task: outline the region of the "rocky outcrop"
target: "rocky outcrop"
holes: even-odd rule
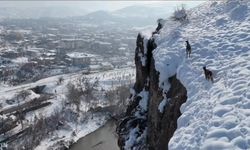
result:
[[[162,93],[162,89],[156,88],[158,87],[153,84],[151,84],[150,89],[150,95],[151,95],[149,103],[148,118],[147,127],[148,125],[148,135],[147,137],[148,149],[153,150],[166,150],[168,146],[168,143],[170,139],[173,135],[177,127],[177,120],[181,114],[180,110],[180,106],[186,101],[187,97],[187,92],[185,88],[181,83],[176,77],[176,75],[173,76],[169,78],[169,82],[171,85],[171,87],[167,93],[165,93],[168,100],[169,100],[163,112],[161,113],[159,112],[158,107],[163,98]]]
[[[147,150],[145,149],[154,150],[166,150],[168,147],[168,143],[173,134],[177,127],[177,120],[181,114],[180,110],[180,106],[186,101],[187,97],[187,92],[185,88],[181,83],[176,77],[176,75],[169,78],[169,82],[171,86],[169,90],[165,91],[159,87],[159,72],[155,68],[155,63],[152,52],[157,46],[154,41],[153,37],[147,40],[140,34],[138,34],[136,44],[135,56],[136,74],[136,81],[134,87],[135,92],[131,97],[130,105],[128,107],[126,114],[123,119],[121,119],[120,123],[117,128],[117,132],[119,136],[118,144],[121,149],[140,149]],[[160,112],[158,108],[164,97],[168,100],[163,112]],[[146,110],[143,109],[143,104],[144,106],[146,101]],[[147,92],[146,97],[143,93]]]
[[[147,59],[146,50],[144,37],[139,33],[137,37],[135,53],[136,75],[136,83],[134,84],[134,88],[135,94],[130,97],[131,100],[124,117],[121,119],[119,124],[117,128],[117,132],[119,135],[118,140],[118,144],[121,150],[122,149],[127,149],[125,146],[127,140],[131,137],[129,137],[131,133],[132,129],[139,128],[139,130],[135,133],[137,138],[141,137],[141,140],[136,143],[133,144],[137,145],[137,147],[142,149],[145,148],[145,143],[146,137],[143,137],[143,134],[147,132],[146,131],[147,117],[146,118],[147,112],[142,107],[141,109],[140,102],[146,97],[144,97],[138,93],[141,93],[143,90],[148,91],[149,86],[148,85],[148,79],[149,71],[148,64],[144,64],[142,61],[142,58]]]
[[[136,93],[138,93],[143,90],[144,87],[147,81],[147,76],[149,71],[147,67],[144,65],[143,64],[140,58],[145,56],[145,50],[146,48],[144,46],[144,37],[139,33],[137,37],[136,43],[135,56],[134,61],[135,59],[136,69],[136,82],[134,86],[134,89]]]

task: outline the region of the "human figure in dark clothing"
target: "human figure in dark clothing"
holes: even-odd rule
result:
[[[186,41],[186,56],[189,57],[190,57],[191,53],[191,47],[188,41]]]

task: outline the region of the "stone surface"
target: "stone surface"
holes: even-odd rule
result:
[[[155,67],[155,63],[153,57],[152,52],[157,46],[154,41],[152,37],[147,41],[146,45],[146,51],[145,53],[144,41],[144,37],[138,34],[136,43],[137,45],[135,52],[136,77],[136,81],[134,85],[135,95],[131,97],[131,101],[129,106],[125,115],[121,120],[117,128],[118,138],[118,144],[121,149],[125,149],[124,146],[126,141],[129,137],[130,131],[134,128],[139,127],[141,131],[138,133],[137,138],[140,138],[140,141],[134,145],[133,149],[154,150],[164,150],[168,149],[168,143],[173,134],[177,127],[177,120],[181,114],[180,110],[180,106],[186,101],[187,97],[187,92],[185,88],[176,77],[176,75],[169,78],[169,82],[171,86],[168,92],[166,94],[159,86],[159,72],[156,71]],[[144,117],[138,118],[137,114],[141,98],[138,94],[144,90],[149,91],[149,95],[148,110],[144,115]],[[164,99],[163,95],[164,93],[169,100],[162,114],[159,112],[158,107],[162,100]],[[144,67],[142,63],[141,56],[146,56],[146,62]],[[146,138],[141,138],[141,136],[145,130],[146,134]]]

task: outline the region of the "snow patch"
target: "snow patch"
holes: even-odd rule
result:
[[[143,111],[147,111],[148,107],[148,101],[149,97],[147,96],[149,96],[149,92],[144,90],[143,91],[138,94],[138,95],[142,97],[142,98],[139,103],[140,109],[141,107]]]
[[[250,59],[249,44],[250,34],[249,26],[250,14],[250,1],[231,0],[219,2],[207,2],[203,5],[189,11],[189,22],[187,24],[181,25],[176,22],[167,21],[160,34],[156,39],[157,48],[153,51],[153,55],[155,62],[155,67],[159,73],[159,87],[165,91],[169,91],[168,78],[176,74],[177,77],[187,90],[187,101],[181,107],[181,115],[178,120],[178,127],[170,141],[168,147],[170,149],[179,150],[183,149],[187,150],[200,149],[215,150],[219,149],[221,150],[250,149],[250,123],[250,114],[249,110],[250,106],[249,99],[250,101],[250,66],[249,61]],[[214,74],[214,84],[206,80],[202,68],[205,64]],[[185,40],[189,39],[192,49],[191,58],[185,58]],[[166,102],[164,99],[158,106],[158,110],[162,112]]]
[[[140,131],[139,130],[136,126],[136,128],[132,129],[130,132],[128,140],[126,140],[125,145],[124,149],[125,148],[127,150],[132,149],[132,148],[136,142],[137,136],[136,138],[136,133]]]
[[[163,99],[159,105],[158,104],[158,109],[160,113],[163,113],[166,105],[167,105],[168,100],[167,99]]]

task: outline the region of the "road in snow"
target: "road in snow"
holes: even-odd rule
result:
[[[59,75],[54,76],[39,80],[35,82],[11,87],[0,87],[0,95],[15,91],[15,92],[28,89],[36,86],[49,84],[54,83],[56,83],[60,77],[62,77],[66,80],[75,79],[79,77],[82,75],[82,71],[75,73],[71,73],[67,74]],[[85,76],[88,77],[93,77],[98,76],[107,74],[112,73],[120,73],[120,75],[126,75],[127,72],[128,73],[132,73],[133,69],[131,68],[124,68],[120,69],[116,69],[108,71],[103,72],[93,73]],[[122,72],[125,73],[125,74],[121,74]]]

